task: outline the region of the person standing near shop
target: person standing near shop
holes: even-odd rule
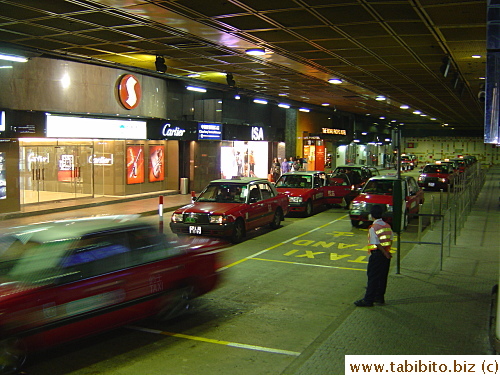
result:
[[[283,160],[282,164],[281,162],[281,172],[282,174],[290,171],[290,165],[286,157]]]
[[[276,182],[280,176],[281,174],[281,166],[278,160],[278,158],[274,158],[272,163],[270,173],[272,176],[273,182]]]
[[[385,293],[386,289],[391,257],[390,249],[393,241],[393,233],[389,224],[382,220],[383,208],[379,205],[374,205],[371,209],[370,213],[374,220],[373,224],[369,227],[368,238],[368,248],[370,255],[367,270],[368,281],[364,298],[354,302],[357,307],[372,307],[374,303],[385,304]]]

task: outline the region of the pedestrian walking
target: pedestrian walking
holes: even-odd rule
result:
[[[374,220],[373,224],[369,227],[368,236],[368,249],[370,253],[367,270],[367,276],[368,280],[364,298],[353,303],[359,307],[372,307],[374,303],[385,304],[385,293],[386,289],[391,257],[390,249],[393,241],[393,233],[389,224],[382,220],[383,208],[379,205],[375,205],[371,208],[370,213]]]
[[[281,166],[278,160],[278,158],[274,158],[271,167],[270,173],[272,176],[273,183],[274,182],[276,182],[280,176],[281,174]]]
[[[281,162],[281,172],[282,174],[290,171],[290,165],[286,157],[283,160],[282,164]]]

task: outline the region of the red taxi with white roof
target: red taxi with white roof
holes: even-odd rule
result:
[[[176,242],[169,241],[152,226],[141,221],[134,215],[86,218],[40,223],[10,229],[0,237],[0,373],[16,373],[24,363],[28,354],[127,324],[151,316],[166,318],[172,317],[186,308],[189,299],[206,293],[216,287],[219,277],[217,271],[219,264],[218,252],[227,243],[211,239],[197,239],[196,243]]]
[[[380,205],[384,207],[383,219],[388,223],[392,223],[393,211],[393,196],[394,184],[398,180],[396,175],[385,175],[370,178],[363,188],[359,195],[351,202],[350,209],[350,216],[351,222],[354,227],[358,227],[361,222],[367,222],[372,221],[369,215],[372,205]],[[419,213],[420,205],[424,203],[424,193],[412,176],[402,176],[404,183],[403,193],[405,196],[405,210],[404,215],[405,219],[404,226],[405,228],[412,215]]]
[[[344,173],[334,173],[329,176],[329,187],[327,191],[326,198],[327,204],[332,205],[339,205],[343,207],[347,208],[352,200],[359,194],[359,190],[348,175]]]
[[[173,233],[180,235],[219,237],[226,237],[234,243],[242,242],[248,231],[267,225],[274,229],[279,228],[289,210],[289,200],[286,195],[278,192],[272,183],[266,179],[247,177],[237,177],[232,179],[222,179],[211,181],[193,202],[174,211],[171,218],[170,227]]]
[[[328,203],[326,198],[329,196],[329,191],[334,189],[330,188],[328,179],[326,173],[322,171],[296,171],[283,173],[275,184],[277,191],[288,196],[290,208],[290,212],[297,212],[308,216],[312,215],[315,209]]]
[[[452,166],[446,163],[438,163],[428,164],[424,166],[418,178],[418,185],[424,189],[430,189],[437,190],[442,189],[446,191],[454,185],[458,172],[455,172]]]

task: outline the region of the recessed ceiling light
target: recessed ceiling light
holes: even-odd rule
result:
[[[481,58],[483,56],[479,55],[473,55],[470,57],[477,59]]]
[[[29,59],[23,56],[12,55],[0,53],[0,60],[3,60],[17,62],[27,62],[28,60]]]
[[[289,105],[285,103],[280,103],[279,102],[278,107],[285,108],[290,108],[290,105]]]
[[[382,120],[386,118],[384,116],[380,116],[379,119],[383,119]]]
[[[261,99],[254,99],[253,102],[259,104],[268,104],[267,100]]]
[[[246,54],[254,56],[260,56],[265,55],[266,52],[265,49],[261,48],[250,48],[245,51]]]
[[[310,112],[310,110],[306,108],[300,108],[299,111],[304,112]]]
[[[412,112],[414,113],[412,114],[420,115],[421,113],[421,111],[416,110]]]
[[[327,103],[322,103],[322,106],[328,106],[331,104]]]
[[[200,74],[196,73],[192,73],[187,76],[190,78],[195,78],[200,77]]]
[[[186,89],[190,91],[200,92],[205,93],[207,90],[204,88],[192,86],[187,86]]]
[[[333,79],[329,79],[328,82],[334,84],[341,84],[344,82],[341,79],[337,78],[331,78]]]
[[[401,104],[400,109],[409,109],[409,106],[407,105],[402,105]]]
[[[283,93],[281,93],[277,95],[284,97],[282,96],[286,96],[289,94]]]
[[[383,96],[380,95],[376,97],[375,100],[379,101],[383,101],[387,99],[385,98],[387,97]]]
[[[233,97],[237,100],[240,100],[241,99],[240,95],[236,95]]]

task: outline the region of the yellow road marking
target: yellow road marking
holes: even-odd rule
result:
[[[232,347],[253,350],[271,353],[288,355],[293,356],[299,356],[300,352],[291,351],[272,348],[260,346],[252,345],[220,340],[204,338],[204,337],[195,336],[158,330],[145,328],[136,326],[126,326],[130,329],[150,333],[159,334],[167,336],[176,337],[191,340],[198,341]]]
[[[344,215],[337,219],[324,224],[313,229],[309,231],[303,233],[287,240],[279,243],[263,250],[252,255],[239,260],[228,265],[222,267],[217,270],[217,272],[223,271],[250,259],[252,259],[266,252],[276,248],[282,245],[301,237],[311,233],[317,230],[325,227],[341,220],[347,217],[349,215]],[[342,268],[340,267],[331,267],[334,268]]]
[[[306,266],[316,267],[325,268],[344,269],[347,270],[362,271],[366,272],[366,269],[360,269],[345,267],[332,266],[326,265],[310,264],[298,262],[289,261],[275,260],[260,258],[252,258],[250,259],[256,260],[272,262],[284,263],[291,264]]]

